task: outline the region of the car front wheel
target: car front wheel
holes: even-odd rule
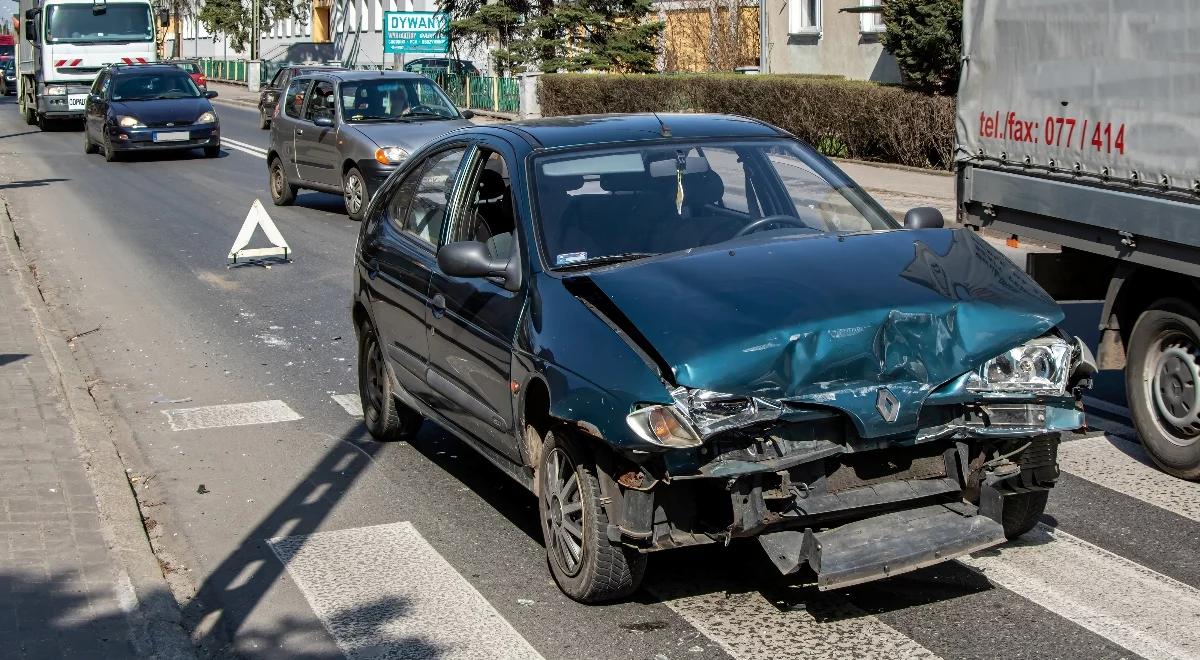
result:
[[[84,154],[95,154],[98,150],[96,146],[92,141],[85,126],[83,131],[84,149]]]
[[[269,129],[271,120],[264,110],[260,109],[260,129]]]
[[[343,178],[343,193],[346,212],[352,220],[361,221],[368,201],[368,195],[365,181],[360,171],[355,167],[351,167],[345,174]]]
[[[539,509],[548,562],[552,575],[563,592],[574,600],[585,603],[595,603],[614,600],[627,596],[639,587],[645,571],[647,556],[635,550],[610,541],[607,532],[609,522],[603,506],[595,465],[586,451],[564,434],[552,432],[547,434],[538,472],[539,486]]]
[[[386,370],[385,359],[374,329],[368,326],[363,328],[360,334],[358,362],[359,390],[365,426],[374,439],[385,442],[406,440],[416,435],[423,421],[420,414],[397,401],[393,393],[391,381]]]

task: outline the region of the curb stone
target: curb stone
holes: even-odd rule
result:
[[[136,499],[125,473],[125,468],[105,422],[65,339],[50,323],[50,312],[33,277],[20,245],[19,236],[7,201],[0,197],[5,210],[0,222],[0,235],[18,278],[20,292],[32,313],[38,339],[47,357],[52,377],[60,387],[77,440],[88,455],[86,470],[97,500],[103,534],[120,565],[115,588],[122,606],[131,623],[131,641],[137,653],[148,658],[195,658],[195,650],[181,623],[181,613],[148,540]]]

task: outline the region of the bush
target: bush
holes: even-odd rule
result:
[[[740,115],[762,120],[790,132],[829,155],[880,161],[926,168],[949,168],[954,160],[954,99],[914,92],[899,87],[825,77],[723,74],[635,75],[551,74],[541,76],[539,94],[543,116],[582,114],[646,112],[701,112]]]

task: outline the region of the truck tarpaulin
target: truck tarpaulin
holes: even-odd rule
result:
[[[1200,124],[1195,121],[1200,92],[1200,2],[1184,0],[967,0],[964,7],[964,65],[958,98],[957,130],[958,160],[999,160],[1041,168],[1191,190],[1200,178]]]

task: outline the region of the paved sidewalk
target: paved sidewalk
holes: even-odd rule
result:
[[[33,305],[43,303],[20,269],[24,267],[0,202],[0,346],[0,656],[7,658],[112,658],[179,657],[192,651],[185,635],[175,622],[160,629],[163,617],[149,613],[153,599],[139,598],[138,569],[126,570],[124,553],[140,540],[128,538],[132,530],[114,525],[112,513],[104,517],[91,472],[105,462],[76,437],[77,423],[70,410],[58,360],[42,332]],[[127,485],[123,496],[106,502],[104,508],[137,507]],[[151,552],[143,537],[144,553]]]
[[[931,206],[939,209],[948,223],[954,223],[956,216],[956,200],[955,179],[952,173],[947,172],[883,165],[850,160],[834,159],[838,166],[882,204],[892,214],[901,218],[907,210],[919,206]]]

